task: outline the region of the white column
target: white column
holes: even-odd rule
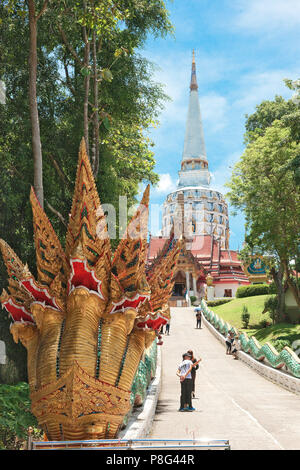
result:
[[[193,275],[193,286],[194,296],[197,297],[198,297],[197,287],[196,283],[196,279]]]
[[[189,306],[190,304],[190,291],[189,293],[190,289],[190,273],[188,272],[184,273],[186,274],[186,299],[188,303]]]

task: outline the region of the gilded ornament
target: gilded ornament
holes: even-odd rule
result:
[[[73,200],[66,237],[65,251],[32,189],[30,196],[33,214],[34,238],[36,252],[37,280],[5,241],[0,240],[0,247],[8,274],[8,293],[4,290],[0,299],[2,304],[14,321],[11,327],[11,332],[16,343],[20,340],[27,349],[28,371],[32,409],[49,440],[62,440],[115,438],[131,406],[131,388],[145,349],[151,346],[161,325],[169,318],[168,299],[172,292],[173,274],[180,248],[180,242],[172,242],[155,267],[146,273],[147,233],[149,202],[149,185],[146,190],[139,207],[129,223],[116,251],[112,254],[104,212],[101,205],[83,139],[80,146]]]

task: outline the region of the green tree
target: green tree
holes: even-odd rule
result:
[[[275,96],[274,101],[266,100],[256,106],[256,111],[251,115],[246,115],[244,140],[246,144],[250,143],[256,140],[258,137],[263,136],[267,128],[271,126],[276,120],[280,120],[289,116],[292,116],[298,109],[296,104],[291,100],[286,100],[280,96]]]
[[[278,298],[275,296],[271,296],[267,298],[264,304],[264,309],[262,313],[270,312],[269,313],[273,323],[273,325],[279,321],[280,319],[280,317],[278,315],[278,310],[279,312],[278,305]]]
[[[243,305],[243,308],[241,317],[243,324],[244,328],[246,328],[247,330],[249,323],[250,319],[250,315],[248,311],[248,309],[246,305]]]
[[[0,407],[1,411],[0,418],[0,449],[13,450],[19,450],[24,446],[27,436],[27,430],[29,426],[34,428],[33,429],[35,437],[41,439],[42,432],[38,428],[38,424],[36,418],[32,414],[30,410],[31,406],[29,395],[29,387],[27,383],[21,382],[15,386],[9,385],[0,385]]]
[[[84,105],[86,97],[87,72],[91,78],[88,90],[88,129],[90,144],[90,159],[94,156],[95,126],[99,129],[99,149],[98,169],[94,166],[99,193],[103,203],[113,203],[117,206],[119,195],[127,196],[129,206],[135,203],[140,184],[146,182],[156,183],[159,179],[154,171],[155,163],[153,145],[147,134],[148,129],[154,125],[166,98],[161,85],[153,81],[153,65],[136,52],[149,34],[164,35],[172,30],[163,0],[132,0],[109,3],[119,5],[121,13],[111,10],[101,13],[95,22],[91,17],[102,2],[84,2],[90,7],[85,18],[82,2],[50,0],[43,15],[38,21],[36,90],[39,117],[41,145],[43,152],[43,173],[44,207],[56,231],[63,242],[71,204],[79,144],[84,131]],[[28,96],[30,35],[26,1],[12,0],[0,3],[0,79],[6,83],[6,105],[0,104],[0,165],[1,183],[0,206],[0,237],[5,239],[35,274],[32,219],[29,197],[30,186],[34,184],[34,168],[32,155],[30,109]],[[0,381],[13,383],[25,379],[23,370],[26,363],[26,353],[24,347],[14,344],[9,334],[5,338],[9,362],[18,370],[13,379],[0,370]],[[63,28],[69,43],[80,59],[84,61],[86,44],[83,33],[84,28],[89,29],[88,41],[91,47],[89,65],[96,65],[97,70],[82,67],[66,45],[58,26]],[[111,21],[108,34],[104,27],[99,33],[99,26],[105,19],[103,15],[114,14],[114,18],[125,18],[120,25]],[[0,259],[0,293],[6,285],[6,274],[4,265]],[[0,335],[10,327],[4,311],[0,320]],[[95,101],[94,77],[102,78],[97,83],[99,91]],[[92,51],[96,38],[98,46],[95,63]],[[37,11],[42,11],[44,1],[36,0]],[[95,110],[99,119],[95,120]]]
[[[233,206],[244,211],[246,219],[247,242],[261,252],[277,259],[289,285],[292,289],[300,306],[299,290],[292,277],[293,269],[292,262],[298,254],[300,227],[300,191],[296,184],[291,170],[287,170],[287,165],[299,154],[300,146],[293,138],[292,130],[280,121],[276,120],[266,129],[262,136],[258,137],[249,143],[239,162],[234,167],[231,179],[228,185],[230,190],[228,195]]]

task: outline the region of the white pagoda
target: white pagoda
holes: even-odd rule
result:
[[[164,204],[162,223],[162,236],[167,238],[173,226],[185,236],[186,240],[195,235],[213,235],[220,242],[221,248],[228,248],[229,242],[229,225],[227,204],[222,194],[210,186],[211,178],[208,165],[199,100],[195,58],[193,50],[192,68],[188,111],[183,151],[177,189],[168,195]]]

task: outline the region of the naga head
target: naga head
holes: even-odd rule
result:
[[[64,440],[114,438],[130,408],[131,386],[144,350],[151,345],[161,325],[167,322],[169,314],[167,304],[173,286],[172,275],[180,249],[180,242],[170,245],[157,264],[146,272],[148,208],[149,204],[149,185],[146,190],[137,211],[130,221],[116,251],[112,253],[105,215],[101,206],[83,139],[80,148],[74,194],[64,250],[32,188],[30,196],[33,214],[37,275],[37,280],[4,240],[0,240],[0,248],[8,271],[9,293],[4,290],[0,299],[2,304],[13,320],[11,331],[16,342],[20,340],[27,349],[28,365],[28,376],[32,409],[49,440]]]

